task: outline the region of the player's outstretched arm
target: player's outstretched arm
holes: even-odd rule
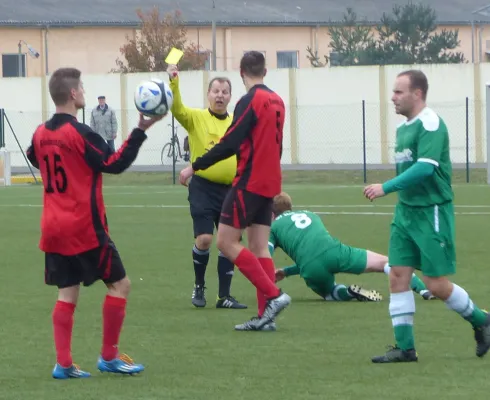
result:
[[[247,94],[240,99],[235,108],[233,121],[227,131],[218,144],[217,144],[203,156],[196,159],[192,166],[193,171],[204,170],[220,161],[228,158],[237,153],[244,140],[248,137],[256,123],[257,119],[252,106],[253,95]]]
[[[434,173],[435,167],[433,164],[423,161],[419,161],[413,165],[401,174],[394,178],[382,184],[373,184],[365,187],[364,192],[365,197],[372,201],[377,198],[382,197],[390,193],[402,190],[419,183]]]
[[[137,128],[133,129],[130,135],[115,153],[101,137],[86,125],[77,123],[76,128],[80,132],[83,142],[80,150],[83,154],[87,163],[94,171],[113,174],[119,174],[125,171],[134,162],[143,143],[147,138],[145,131],[154,123],[164,117],[162,116],[153,118],[149,120],[140,115],[140,120]]]
[[[435,169],[434,165],[427,162],[419,161],[413,165],[401,174],[394,178],[386,182],[382,185],[384,193],[387,194],[398,191],[419,183],[426,178],[430,176],[434,173]]]

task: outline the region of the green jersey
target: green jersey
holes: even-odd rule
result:
[[[279,247],[300,267],[306,264],[328,249],[340,245],[339,241],[331,236],[318,215],[309,211],[288,211],[277,217],[272,223],[269,241],[269,245],[272,255],[273,249]]]
[[[448,130],[443,120],[430,108],[425,108],[417,117],[398,126],[396,136],[395,158],[397,175],[399,175],[412,166],[415,162],[425,162],[433,164],[436,168],[434,174],[421,182],[398,192],[399,202],[411,206],[428,206],[445,203],[453,200],[453,192],[451,186],[452,167],[450,157]]]

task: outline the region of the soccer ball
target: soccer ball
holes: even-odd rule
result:
[[[164,81],[156,79],[153,79],[141,82],[136,88],[134,98],[135,105],[138,111],[149,117],[167,114],[171,108],[173,103],[173,95],[171,89]]]

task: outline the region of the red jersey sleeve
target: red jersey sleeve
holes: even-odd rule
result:
[[[197,158],[192,165],[194,171],[206,169],[220,161],[230,157],[238,152],[243,141],[249,136],[257,121],[256,115],[252,105],[254,95],[249,93],[243,96],[236,105],[234,112],[234,118],[229,128],[218,144],[217,144],[203,156]]]
[[[83,141],[81,150],[87,163],[94,171],[99,172],[113,174],[119,174],[125,171],[135,160],[143,143],[147,138],[146,134],[143,130],[136,128],[132,131],[130,135],[118,150],[114,152],[100,135],[95,132],[87,125],[80,123],[74,123],[75,128],[80,134]]]
[[[26,155],[29,161],[32,165],[34,167],[37,169],[39,169],[39,163],[36,157],[35,149],[34,146],[33,141],[32,139],[31,143],[26,152]]]

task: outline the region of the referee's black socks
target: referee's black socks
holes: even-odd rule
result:
[[[217,270],[218,268],[219,288],[219,297],[221,298],[230,296],[230,291],[232,278],[234,273],[234,264],[230,261],[220,252],[218,258],[218,263]]]
[[[209,253],[210,253],[209,249],[203,250],[198,249],[196,245],[194,245],[192,253],[193,257],[194,268],[195,274],[195,284],[200,286],[204,286],[206,269],[209,259]]]

